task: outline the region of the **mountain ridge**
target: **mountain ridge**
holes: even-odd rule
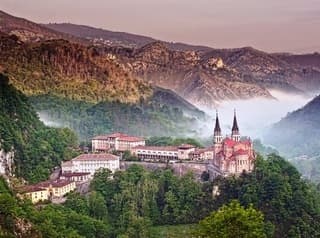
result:
[[[59,32],[48,28],[41,25],[28,20],[27,19],[14,16],[1,10],[0,11],[0,31],[11,35],[13,34],[18,36],[21,40],[26,41],[37,41],[55,39],[66,39],[72,42],[80,43],[84,44],[88,44],[89,42],[80,38],[78,38],[69,34]]]
[[[122,46],[126,47],[139,48],[145,45],[156,41],[160,41],[152,37],[132,33],[113,31],[107,30],[102,28],[98,28],[84,25],[80,25],[69,23],[50,23],[46,24],[41,24],[50,29],[61,32],[70,34],[76,36],[80,38],[85,38],[95,45],[100,46]],[[166,44],[170,49],[175,50],[190,50],[207,51],[212,49],[211,47],[198,45],[193,45],[180,42],[175,42],[161,41],[162,43]]]
[[[300,56],[285,54],[271,54],[248,47],[233,49],[221,49],[203,48],[196,46],[185,45],[188,49],[177,49],[170,42],[156,41],[152,38],[127,33],[113,32],[86,26],[79,26],[72,24],[66,24],[74,28],[73,32],[64,30],[68,35],[79,34],[73,37],[88,41],[88,36],[100,37],[102,33],[106,34],[104,40],[110,40],[112,35],[117,40],[120,34],[123,38],[129,40],[124,45],[120,43],[116,45],[100,43],[95,46],[85,46],[100,55],[97,64],[104,68],[106,63],[119,68],[121,75],[126,74],[133,78],[142,79],[148,85],[170,89],[193,104],[212,108],[217,106],[221,101],[230,100],[246,99],[258,97],[271,98],[270,89],[274,89],[293,94],[307,94],[320,90],[320,68],[316,56],[312,56],[312,60],[306,60],[310,55]],[[93,33],[88,33],[81,28],[90,29]],[[131,40],[136,46],[127,43]],[[62,25],[56,24],[50,24],[56,27]]]
[[[320,95],[318,95],[304,106],[299,109],[289,113],[283,118],[279,122],[275,123],[265,135],[265,142],[274,146],[281,152],[288,156],[292,157],[305,155],[309,156],[313,156],[318,155],[318,149],[320,145],[319,141],[317,139],[320,135]]]

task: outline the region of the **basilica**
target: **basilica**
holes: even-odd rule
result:
[[[253,170],[256,155],[253,149],[253,144],[250,138],[242,138],[239,129],[236,114],[236,112],[234,112],[233,124],[230,136],[223,137],[217,112],[216,116],[213,141],[213,158],[208,166],[208,170],[211,178],[215,178],[215,177],[220,175],[224,176],[237,175],[241,174],[243,171],[250,172]]]

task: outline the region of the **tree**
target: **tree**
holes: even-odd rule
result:
[[[89,214],[89,209],[87,201],[85,197],[80,195],[79,193],[70,193],[67,198],[66,203],[65,201],[64,206],[71,209],[76,212],[80,214],[87,215]]]
[[[262,238],[267,237],[265,231],[264,217],[262,213],[256,210],[250,205],[247,209],[241,206],[237,200],[233,200],[227,205],[222,206],[219,210],[212,213],[211,215],[200,221],[198,230],[196,232],[197,236],[203,237],[222,238]]]
[[[88,201],[89,205],[89,214],[90,216],[99,220],[104,220],[105,222],[108,218],[108,212],[106,204],[104,198],[100,193],[96,192],[92,192],[89,197]]]

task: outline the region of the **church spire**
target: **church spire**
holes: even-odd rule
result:
[[[233,123],[232,132],[239,132],[239,129],[236,116],[236,109],[234,109],[234,116]]]
[[[221,135],[221,131],[218,115],[218,111],[216,111],[216,118],[214,131],[214,135]]]
[[[236,141],[240,141],[240,136],[239,129],[237,121],[236,112],[235,108],[234,111],[234,116],[232,130],[232,136],[231,134],[232,139]]]
[[[214,144],[217,144],[222,142],[222,140],[221,129],[218,115],[218,111],[216,111],[216,118],[214,132]]]

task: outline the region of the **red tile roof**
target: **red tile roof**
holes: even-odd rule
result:
[[[120,136],[119,141],[121,141],[136,142],[145,141],[145,139],[140,137],[128,136],[125,137],[121,137]]]
[[[35,185],[28,185],[23,187],[22,187],[18,189],[20,192],[25,193],[37,192],[42,191],[46,191],[46,188],[39,187]]]
[[[132,136],[122,133],[118,133],[117,131],[117,133],[102,135],[97,136],[92,139],[95,140],[107,140],[109,138],[113,138],[113,139],[117,138],[121,141],[126,141],[133,142],[144,141],[145,139],[141,137]]]
[[[119,158],[120,157],[110,154],[82,154],[77,157],[71,160],[74,161],[91,161],[96,160],[103,161],[114,160],[118,160]]]
[[[42,191],[44,191],[51,186],[54,187],[62,187],[72,183],[74,183],[66,180],[49,180],[47,181],[39,182],[39,183],[31,185],[28,185],[21,188],[18,190],[21,190],[21,192],[26,193]]]
[[[229,138],[226,138],[223,142],[226,146],[231,147],[233,147],[237,142]]]
[[[233,153],[233,155],[237,156],[238,155],[249,155],[249,151],[247,150],[239,149],[239,150]]]
[[[91,174],[87,172],[67,172],[65,173],[64,173],[60,176],[65,177],[77,177],[89,175]]]
[[[67,185],[71,183],[72,183],[72,182],[65,180],[49,180],[47,181],[41,182],[37,184],[33,185],[35,186],[43,188],[46,188],[51,186],[54,187],[62,187]]]
[[[63,161],[62,163],[63,167],[68,167],[66,166],[71,167],[73,166],[72,161]]]
[[[73,182],[66,180],[57,180],[52,182],[51,183],[52,187],[63,187],[68,185],[72,183],[73,183]]]
[[[182,144],[177,147],[180,149],[188,149],[195,148],[195,146],[190,144]]]

